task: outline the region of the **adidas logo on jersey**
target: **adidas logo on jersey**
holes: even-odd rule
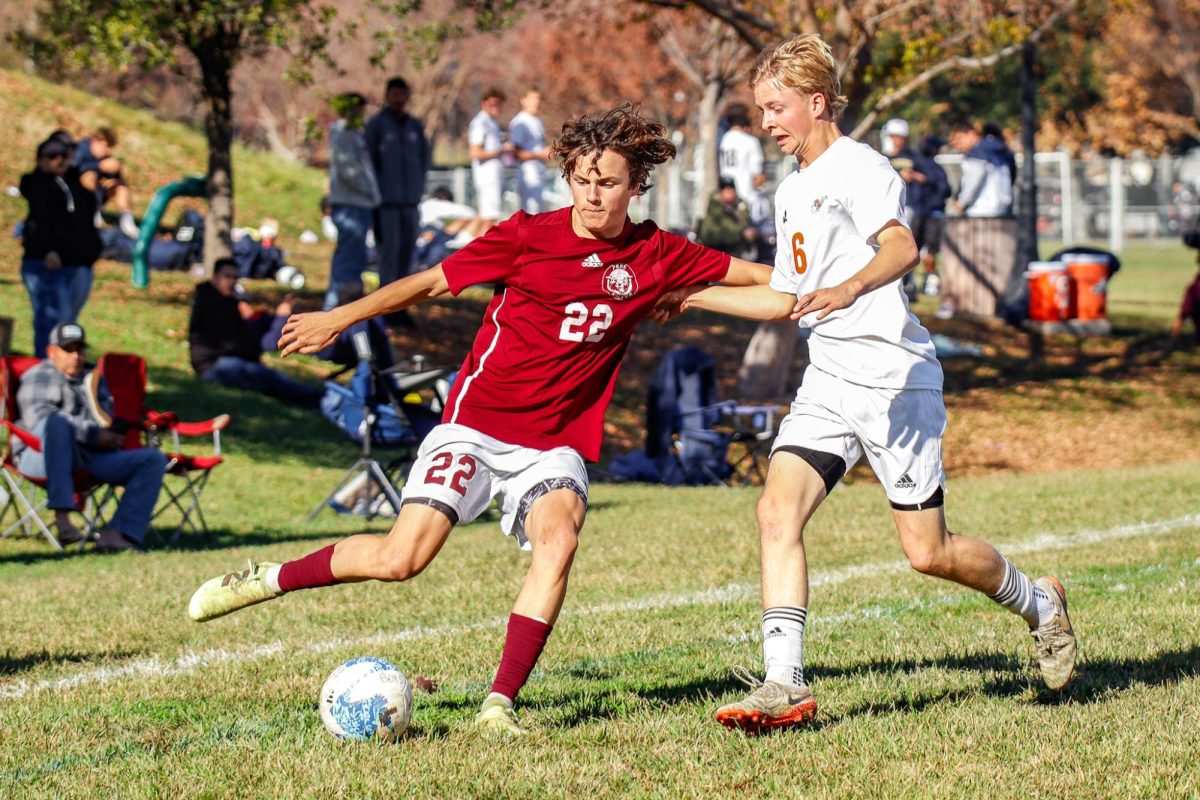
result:
[[[581,262],[581,266],[585,268],[595,268],[604,267],[603,263],[597,254],[593,253]]]
[[[782,223],[786,224],[787,222],[787,211],[788,210],[784,209],[782,217]]]
[[[917,487],[915,483],[906,471],[894,485],[895,488],[902,489],[913,489]]]

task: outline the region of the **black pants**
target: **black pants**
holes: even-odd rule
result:
[[[419,213],[416,205],[382,205],[375,210],[374,219],[374,226],[379,258],[380,286],[386,285],[408,275],[412,267],[413,253],[418,232]]]

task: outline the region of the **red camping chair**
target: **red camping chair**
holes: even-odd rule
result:
[[[170,446],[166,448],[169,460],[159,503],[151,519],[157,520],[173,508],[180,513],[180,521],[165,539],[173,544],[186,530],[201,536],[207,536],[208,527],[201,508],[201,497],[213,470],[223,462],[220,450],[220,434],[228,425],[231,418],[227,413],[201,422],[180,422],[173,412],[158,412],[145,407],[146,385],[146,363],[141,356],[109,352],[102,357],[97,367],[107,382],[113,401],[113,416],[137,423],[127,435],[125,447],[154,446],[162,447],[164,434],[170,434]],[[180,436],[185,437],[212,436],[212,455],[187,455],[181,452]]]
[[[45,493],[46,479],[26,475],[18,469],[12,447],[12,438],[20,439],[26,446],[41,451],[41,440],[18,426],[17,393],[21,376],[43,360],[26,356],[6,356],[0,359],[0,432],[4,436],[0,448],[3,452],[2,470],[6,497],[0,511],[0,525],[6,520],[11,510],[17,519],[0,531],[0,537],[8,537],[20,532],[27,537],[41,534],[59,551],[64,547],[42,517],[49,501]],[[83,514],[85,519],[84,542],[102,526],[98,505],[91,502],[93,493],[103,485],[86,472],[73,474],[76,510]]]

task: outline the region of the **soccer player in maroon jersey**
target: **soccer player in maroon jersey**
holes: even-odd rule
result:
[[[404,581],[417,575],[434,559],[456,524],[473,520],[496,498],[502,511],[501,528],[532,553],[531,564],[510,616],[504,649],[492,689],[475,721],[488,731],[520,735],[512,704],[540,655],[564,601],[568,576],[586,513],[588,484],[584,461],[599,458],[603,419],[622,359],[637,323],[656,312],[656,304],[665,293],[699,283],[764,284],[770,279],[770,268],[738,260],[659,229],[651,220],[634,225],[627,216],[629,201],[647,191],[650,171],[676,154],[663,126],[627,105],[567,123],[553,148],[574,198],[571,207],[532,216],[521,211],[433,268],[397,281],[355,302],[326,312],[292,315],[279,342],[282,354],[317,352],[351,324],[484,283],[496,290],[447,402],[441,424],[425,438],[403,489],[401,511],[388,536],[354,535],[292,562],[260,564],[207,581],[189,603],[189,616],[201,622],[290,591],[363,580]]]

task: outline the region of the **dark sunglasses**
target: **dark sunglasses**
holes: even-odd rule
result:
[[[61,345],[60,348],[64,351],[70,353],[81,353],[86,350],[86,345],[83,343],[71,343],[73,344]]]

